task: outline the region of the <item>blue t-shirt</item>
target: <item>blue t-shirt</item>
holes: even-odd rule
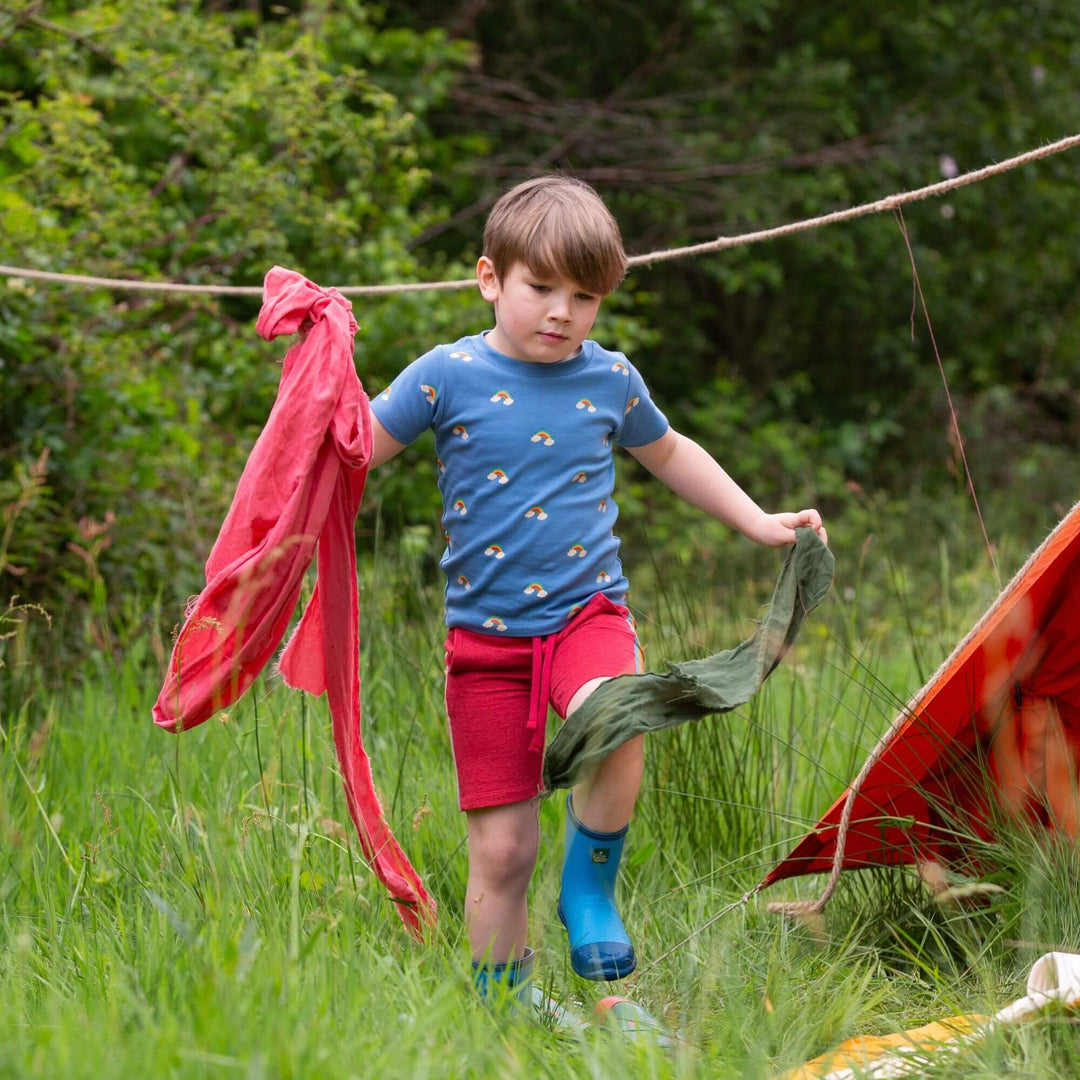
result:
[[[626,358],[587,339],[574,357],[552,364],[521,361],[495,351],[480,334],[436,347],[409,365],[370,405],[390,436],[408,444],[429,427],[434,429],[447,546],[440,562],[447,576],[446,623],[483,633],[533,637],[557,632],[597,591],[624,603],[629,586],[621,567],[615,521],[613,441],[630,448],[660,439],[670,425],[650,398],[642,378]]]

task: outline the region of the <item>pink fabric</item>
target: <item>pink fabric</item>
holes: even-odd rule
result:
[[[357,329],[348,300],[332,289],[325,291],[295,272],[275,266],[266,276],[257,332],[267,340],[308,330],[285,358],[276,402],[246,464],[230,508],[206,564],[206,588],[191,605],[174,647],[166,679],[153,711],[155,723],[172,732],[200,724],[243,694],[279,646],[298,600],[303,576],[318,546],[318,578],[309,603],[278,663],[286,684],[312,694],[327,694],[344,789],[365,856],[397,902],[400,917],[418,939],[435,921],[435,904],[389,829],[373,785],[370,763],[362,745],[358,656],[358,603],[353,526],[362,498],[372,446],[368,402],[353,365],[353,336]]]

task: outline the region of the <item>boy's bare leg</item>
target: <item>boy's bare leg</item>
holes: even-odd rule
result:
[[[593,774],[573,788],[573,807],[578,818],[586,827],[599,832],[616,832],[629,823],[642,781],[644,762],[644,736],[640,735],[628,741],[605,758]],[[606,678],[596,678],[587,682],[576,691],[567,706],[567,718],[571,715]]]
[[[528,926],[527,891],[536,862],[539,840],[538,807],[536,799],[512,804],[467,811],[469,872],[465,904],[465,916],[473,959],[499,964],[518,959],[525,949]]]

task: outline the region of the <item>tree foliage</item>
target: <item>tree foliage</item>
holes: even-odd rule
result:
[[[469,50],[437,33],[382,28],[367,7],[353,2],[303,17],[263,19],[246,12],[215,14],[158,0],[129,0],[37,16],[38,4],[9,16],[1,32],[9,37],[0,74],[2,261],[30,268],[197,283],[257,283],[275,262],[293,267],[326,284],[375,282],[418,275],[408,243],[439,205],[416,206],[428,180],[416,143],[417,117],[443,94]],[[0,479],[11,514],[0,561],[3,587],[34,595],[85,597],[103,573],[115,589],[146,588],[180,575],[187,592],[253,438],[273,401],[280,347],[263,345],[252,331],[258,300],[63,289],[14,277],[0,291],[0,427],[4,432]],[[399,336],[392,311],[365,327],[363,349],[376,356]],[[418,338],[438,334],[440,319],[404,303]],[[86,535],[115,514],[92,552]],[[32,488],[29,470],[37,462],[46,475]]]

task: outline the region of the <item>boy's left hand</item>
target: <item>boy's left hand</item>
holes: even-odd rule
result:
[[[824,544],[828,543],[827,533],[817,509],[805,509],[796,513],[784,512],[773,514],[762,513],[756,520],[746,535],[755,542],[767,546],[781,546],[794,543],[796,539],[795,528],[805,526],[812,527]]]

